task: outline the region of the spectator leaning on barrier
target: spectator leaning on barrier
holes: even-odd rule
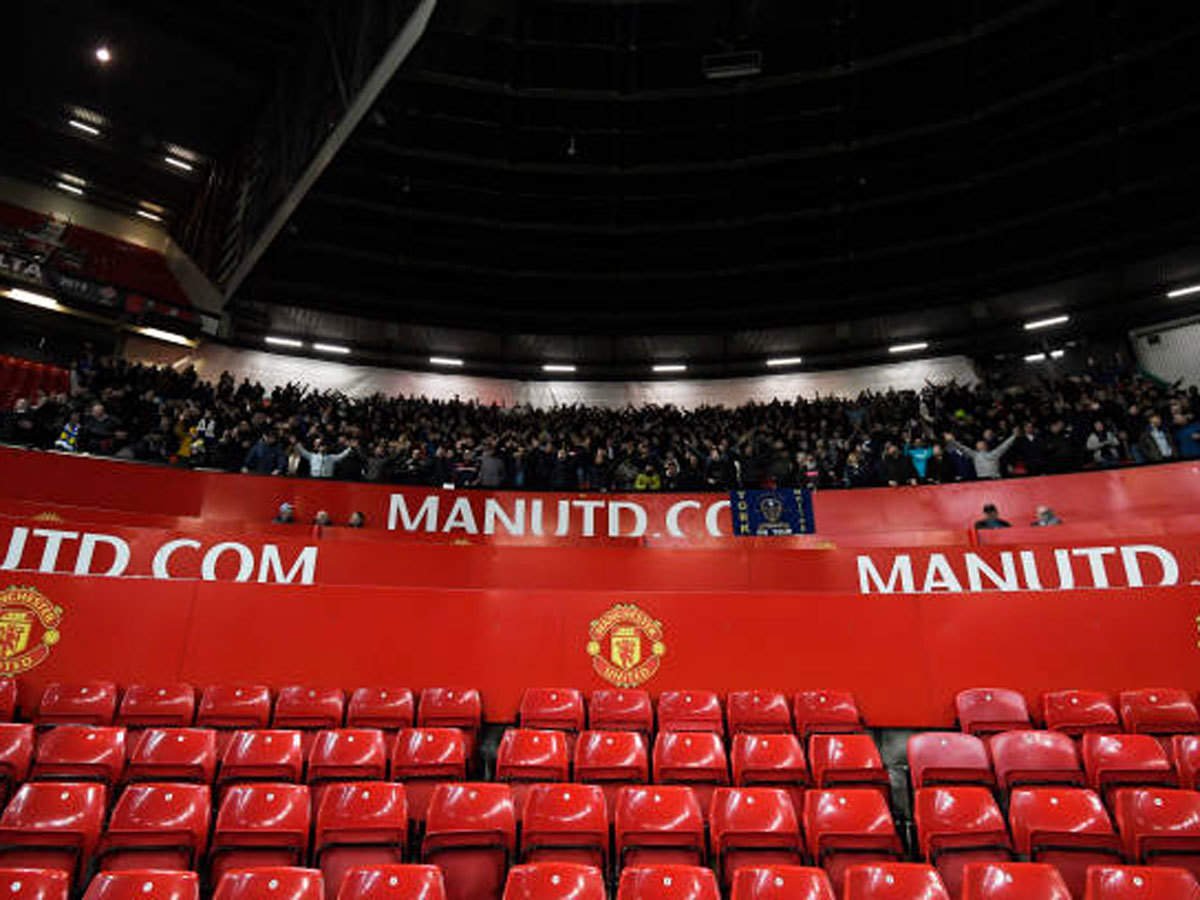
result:
[[[984,517],[976,522],[974,526],[975,530],[987,530],[1011,527],[1010,523],[999,516],[996,505],[990,503],[983,506],[983,511]]]
[[[272,521],[275,524],[291,524],[295,523],[294,508],[290,503],[285,502],[280,504],[277,515]]]
[[[1031,525],[1037,527],[1044,527],[1061,525],[1062,521],[1052,509],[1045,505],[1040,505],[1036,508],[1035,517]]]

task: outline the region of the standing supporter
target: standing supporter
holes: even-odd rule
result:
[[[246,455],[242,465],[241,472],[265,475],[278,475],[283,473],[287,465],[287,459],[278,445],[278,439],[274,431],[268,430],[263,434]]]
[[[1191,415],[1181,410],[1174,415],[1174,441],[1181,459],[1195,459],[1200,458],[1200,423]]]
[[[297,451],[309,465],[311,476],[315,478],[332,478],[337,464],[352,453],[358,441],[353,441],[338,452],[326,452],[324,439],[318,437],[314,442],[314,451],[308,451],[301,442],[296,444]]]
[[[1146,427],[1138,442],[1138,446],[1144,460],[1148,462],[1158,462],[1170,460],[1178,457],[1173,436],[1163,426],[1162,416],[1153,412],[1148,419]]]
[[[1120,459],[1120,449],[1121,443],[1117,436],[1108,428],[1105,422],[1098,420],[1093,423],[1092,430],[1087,439],[1086,448],[1095,464],[1102,466],[1109,466],[1116,465]]]
[[[1000,460],[1016,440],[1019,435],[1019,431],[1014,431],[1007,439],[994,448],[990,449],[985,438],[977,441],[974,449],[968,448],[957,441],[952,433],[946,433],[945,438],[947,445],[952,446],[971,460],[974,466],[976,477],[983,479],[997,479],[1001,477]]]
[[[906,448],[905,453],[911,461],[918,478],[924,480],[927,472],[927,463],[932,454],[932,448],[926,445],[924,439],[918,436],[912,440]]]
[[[960,480],[957,467],[954,462],[945,452],[941,444],[934,444],[931,448],[931,454],[926,464],[926,482],[933,484],[947,484]]]
[[[879,464],[880,479],[886,486],[917,485],[917,472],[911,459],[900,452],[900,448],[895,443],[889,442],[886,446]]]

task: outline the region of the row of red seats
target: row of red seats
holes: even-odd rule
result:
[[[38,391],[52,394],[68,392],[70,385],[70,375],[67,370],[59,367],[11,356],[0,355],[0,409],[5,410],[10,408],[16,400],[21,398],[33,400]]]

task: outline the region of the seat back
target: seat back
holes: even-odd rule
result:
[[[1009,819],[1015,848],[1024,858],[1056,865],[1073,896],[1083,896],[1088,866],[1111,864],[1121,862],[1121,842],[1098,795],[1090,790],[1074,787],[1015,788],[1010,798]]]
[[[351,869],[346,875],[337,896],[337,900],[424,900],[445,900],[445,887],[441,871],[437,866],[408,864],[364,865]]]
[[[659,695],[657,709],[657,718],[659,732],[689,731],[710,732],[720,735],[724,734],[723,716],[719,698],[715,692],[704,690],[668,690]]]
[[[344,782],[327,785],[322,793],[316,819],[313,855],[313,861],[324,873],[327,896],[336,897],[349,873],[355,868],[366,865],[394,864],[403,862],[408,838],[409,823],[404,785],[386,782]]]
[[[519,723],[522,728],[554,730],[576,733],[585,729],[586,721],[583,698],[580,691],[568,688],[531,688],[524,691],[519,709]]]
[[[734,873],[731,900],[834,900],[835,895],[827,874],[823,869],[802,866],[782,865],[766,865],[762,866],[745,866]]]
[[[297,782],[302,780],[304,758],[300,732],[296,730],[263,729],[259,730],[240,730],[233,733],[223,753],[217,779],[218,786],[252,781]]]
[[[70,892],[70,878],[67,872],[53,869],[35,868],[0,868],[0,891],[6,897],[16,900],[68,900]]]
[[[1104,795],[1111,788],[1123,785],[1172,785],[1176,783],[1175,771],[1164,749],[1153,736],[1145,734],[1088,734],[1083,735],[1082,754],[1088,785]]]
[[[217,730],[217,753],[221,755],[234,730],[265,729],[269,725],[271,709],[271,696],[269,688],[263,685],[211,685],[203,691],[197,712],[196,725]]]
[[[807,791],[804,798],[804,832],[808,845],[809,857],[818,862],[833,853],[841,851],[874,851],[897,856],[904,851],[889,808],[880,791],[870,788],[837,788],[833,789]]]
[[[347,728],[318,731],[310,750],[305,780],[310,784],[332,781],[359,781],[382,780],[387,777],[388,758],[382,730],[375,728]]]
[[[620,877],[617,896],[618,900],[720,900],[720,893],[712,870],[698,866],[669,864],[630,867],[623,870]]]
[[[503,896],[504,900],[606,900],[605,884],[601,870],[593,866],[573,863],[551,862],[543,862],[516,866],[509,871]]]
[[[0,867],[61,868],[70,873],[72,879],[78,879],[86,869],[97,847],[105,813],[107,792],[103,785],[95,783],[28,782],[19,788],[0,817]]]
[[[1133,733],[1160,734],[1187,733],[1200,731],[1200,715],[1188,691],[1172,688],[1147,688],[1120,692],[1119,697],[1120,714],[1126,731]]]
[[[34,725],[26,723],[0,722],[0,809],[5,804],[14,788],[27,779],[32,765],[34,752]],[[3,681],[10,682],[10,678]]]
[[[1083,690],[1065,690],[1043,694],[1042,699],[1042,717],[1047,730],[1062,732],[1076,738],[1086,732],[1115,732],[1120,730],[1120,722],[1115,704],[1110,696],[1103,692]]]
[[[165,684],[135,684],[126,688],[116,715],[117,724],[129,727],[188,727],[193,724],[196,707],[195,691],[192,685],[184,683]]]
[[[1181,788],[1194,790],[1200,787],[1200,735],[1177,735],[1172,738],[1172,754]]]
[[[505,873],[516,848],[516,814],[511,793],[507,785],[491,783],[440,784],[432,794],[426,820],[426,829],[422,845],[422,861],[442,867],[448,900],[480,900],[500,897],[503,887]]]
[[[617,863],[618,867],[638,864],[645,861],[664,862],[679,862],[701,865],[707,860],[704,816],[694,791],[686,786],[655,785],[651,786],[621,788],[617,796],[614,824]]]
[[[573,783],[561,784],[540,784],[531,786],[526,793],[521,817],[522,827],[520,856],[523,862],[567,862],[606,868],[609,856],[609,820],[604,792],[598,786]]]
[[[784,864],[800,864],[804,862],[803,843],[798,822],[788,792],[777,788],[719,788],[713,793],[709,818],[712,850],[719,879],[724,887],[732,885],[734,871],[741,866],[763,863]]]
[[[955,702],[958,720],[962,731],[972,734],[990,734],[1003,731],[1027,729],[1031,728],[1031,722],[1025,698],[1019,692],[1003,688],[974,688],[958,692]]]
[[[849,866],[845,871],[843,900],[910,900],[915,897],[924,900],[950,900],[950,896],[937,870],[928,864],[910,863],[883,862]]]
[[[985,788],[972,786],[922,788],[916,791],[913,810],[921,852],[927,862],[934,862],[941,851],[977,847],[997,847],[1009,849],[1011,844],[1005,821],[990,791]]]
[[[324,900],[324,891],[322,875],[318,870],[284,866],[268,866],[229,872],[221,876],[213,896],[213,900]]]
[[[809,766],[814,783],[819,787],[829,787],[844,784],[872,783],[886,786],[889,782],[888,775],[873,739],[870,734],[814,734],[809,741]]]
[[[649,758],[644,739],[639,731],[584,731],[576,742],[574,754],[574,773],[577,781],[587,783],[596,782],[645,783],[649,782]]]
[[[602,689],[591,692],[588,704],[588,726],[593,730],[638,731],[648,738],[653,731],[654,721],[653,708],[648,691],[633,689]]]
[[[819,689],[798,691],[793,700],[793,717],[796,731],[804,741],[813,733],[842,733],[863,731],[864,725],[852,693],[846,691]]]
[[[34,720],[39,725],[77,724],[81,725],[104,726],[112,725],[116,711],[118,693],[116,685],[110,681],[91,681],[74,683],[54,682],[47,685],[42,695]]]
[[[226,792],[220,804],[212,839],[210,854],[211,877],[218,881],[225,873],[239,868],[300,865],[307,856],[310,819],[310,796],[307,786],[283,783],[234,784]]]
[[[324,688],[300,685],[290,685],[280,689],[276,700],[272,722],[274,728],[283,729],[319,730],[339,728],[343,724],[345,697],[339,688]]]
[[[193,869],[203,858],[206,850],[211,817],[211,800],[207,785],[146,783],[128,786],[116,803],[100,844],[100,866],[106,870],[149,869]]]
[[[1200,896],[1200,884],[1186,869],[1169,867],[1111,866],[1095,866],[1088,870],[1087,877],[1085,900],[1175,900],[1197,900]]]
[[[907,742],[907,753],[911,782],[914,789],[939,784],[976,784],[992,786],[995,782],[987,747],[979,737],[956,732],[926,732],[912,735]]]
[[[993,735],[988,741],[999,787],[1005,791],[1022,784],[1053,784],[1084,785],[1086,780],[1075,743],[1066,733],[1052,731],[1014,730]]]
[[[1072,900],[1072,896],[1055,866],[1040,863],[988,862],[977,862],[966,865],[963,872],[962,900],[1029,900],[1034,897],[1040,900]]]
[[[92,880],[84,896],[84,900],[199,900],[199,878],[197,873],[188,871],[132,870],[123,872],[100,871]]]
[[[346,724],[348,728],[376,728],[388,732],[394,732],[404,728],[411,728],[414,722],[415,708],[412,692],[408,688],[386,687],[361,687],[354,690],[347,707]]]
[[[126,751],[125,732],[124,727],[72,725],[57,726],[43,735],[37,745],[30,777],[35,780],[97,781],[112,787],[119,782],[124,771]]]
[[[524,794],[528,784],[538,782],[563,782],[569,779],[569,758],[566,738],[564,732],[527,729],[508,729],[502,738],[497,751],[495,775],[497,781],[513,783],[513,797],[519,816],[523,807]]]
[[[401,730],[395,740],[390,767],[392,779],[403,782],[408,790],[409,815],[416,821],[424,821],[429,801],[436,784],[465,780],[467,772],[466,742],[463,732],[454,728],[415,728]]]
[[[1119,832],[1122,836],[1127,860],[1142,862],[1161,859],[1163,864],[1171,866],[1170,855],[1200,858],[1200,793],[1170,788],[1125,788],[1116,791],[1114,797],[1114,812]],[[1200,869],[1200,865],[1185,864],[1194,874]]]
[[[731,760],[733,784],[740,786],[756,784],[773,785],[806,785],[809,781],[809,773],[803,749],[797,737],[791,734],[772,734],[742,733],[734,736],[732,743]]]
[[[474,732],[480,728],[482,720],[482,703],[478,690],[474,689],[448,688],[426,688],[421,693],[417,716],[417,726],[422,727],[452,727]]]
[[[793,733],[791,715],[787,699],[781,692],[771,691],[750,690],[731,692],[727,698],[726,708],[730,735],[736,735],[742,733],[764,733],[787,734]]]
[[[213,729],[193,728],[152,728],[143,732],[137,740],[127,765],[125,777],[128,782],[149,781],[193,782],[206,785],[213,783],[216,767],[216,733]]]

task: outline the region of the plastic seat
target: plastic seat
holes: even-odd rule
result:
[[[197,711],[196,726],[215,729],[217,733],[217,755],[222,754],[233,733],[239,730],[266,729],[269,725],[271,708],[271,695],[268,687],[260,685],[216,685],[205,688]]]
[[[820,868],[800,866],[778,866],[742,867],[734,873],[731,900],[834,900],[835,895],[826,872]]]
[[[199,876],[193,871],[131,870],[124,872],[100,872],[91,880],[83,900],[199,900]]]
[[[706,838],[703,814],[692,788],[681,786],[623,787],[618,794],[614,822],[616,867],[658,864],[704,865],[706,859]]]
[[[309,752],[306,779],[307,783],[314,785],[337,781],[361,781],[384,780],[387,776],[388,759],[382,731],[372,728],[347,728],[317,732]]]
[[[1200,732],[1200,715],[1190,695],[1184,690],[1164,688],[1150,688],[1120,692],[1119,703],[1122,722],[1127,733],[1168,734]]]
[[[216,732],[211,729],[189,728],[165,729],[152,728],[143,732],[136,742],[127,765],[125,777],[127,782],[154,781],[187,782],[207,785],[213,783],[216,767]]]
[[[359,687],[352,694],[346,710],[346,727],[351,728],[376,728],[387,733],[393,733],[413,726],[415,707],[412,692],[408,688],[382,687]]]
[[[890,862],[850,866],[846,871],[842,895],[843,900],[950,900],[950,895],[936,869],[927,864]]]
[[[66,871],[48,869],[0,868],[0,894],[12,900],[68,900],[70,892],[70,876]]]
[[[689,690],[675,691],[663,691],[659,697],[657,707],[657,723],[660,732],[686,731],[691,732],[711,732],[721,735],[725,734],[720,700],[715,692],[703,690]]]
[[[0,868],[57,868],[68,872],[73,882],[77,882],[89,865],[98,844],[105,811],[107,793],[104,786],[96,783],[67,783],[31,782],[20,787],[0,817]]]
[[[963,876],[962,900],[1041,900],[1072,900],[1072,895],[1054,866],[1040,863],[1016,862],[996,863],[979,862],[966,865]]]
[[[317,731],[341,728],[344,718],[345,697],[341,690],[336,688],[322,688],[291,684],[280,689],[276,699],[272,721],[272,729],[300,730],[302,747],[306,756]]]
[[[728,764],[721,736],[713,732],[660,732],[655,743],[653,755],[653,777],[656,784],[688,784],[694,791],[706,817],[713,791],[718,787],[729,785]]]
[[[652,865],[626,868],[621,874],[618,886],[617,900],[720,900],[720,893],[712,870],[696,866],[682,865]]]
[[[525,863],[555,862],[575,863],[607,870],[610,851],[609,820],[604,793],[598,786],[570,783],[566,784],[541,784],[531,786],[526,793],[521,819],[522,823],[520,858]]]
[[[795,729],[803,740],[816,733],[852,733],[864,730],[863,721],[852,694],[846,691],[834,690],[805,690],[797,693],[793,700],[793,714]]]
[[[734,871],[743,866],[802,864],[805,860],[800,828],[789,796],[786,791],[775,788],[719,788],[712,795],[710,815],[710,829],[715,868],[723,888],[731,888]]]
[[[42,695],[34,721],[38,726],[68,724],[100,726],[109,726],[113,724],[116,711],[118,693],[116,685],[108,680],[76,683],[51,683],[47,685]]]
[[[1186,869],[1165,867],[1103,866],[1088,869],[1085,900],[1198,900],[1200,896],[1200,885]]]
[[[850,865],[898,861],[903,853],[903,846],[897,832],[888,806],[882,794],[873,788],[842,788],[826,790],[809,790],[804,797],[804,832],[807,843],[809,858],[827,870],[834,885],[842,885],[844,872]]]
[[[347,873],[337,896],[339,900],[445,900],[445,889],[441,870],[435,866],[412,864],[394,864],[358,867]]]
[[[421,853],[423,862],[437,865],[442,869],[448,900],[487,900],[501,897],[507,868],[516,848],[516,814],[508,785],[487,783],[440,784],[434,791],[430,801]]]
[[[634,689],[604,689],[591,692],[588,703],[589,727],[593,730],[628,731],[638,731],[648,738],[653,731],[654,719],[653,707],[648,692]]]
[[[1018,788],[1012,792],[1009,807],[1009,818],[1015,849],[1024,859],[1056,865],[1074,896],[1083,896],[1088,866],[1121,863],[1121,844],[1099,796],[1091,790],[1071,787],[1045,787],[1041,788]]]
[[[11,722],[16,718],[17,698],[16,682],[14,678],[2,678],[0,682],[0,722]]]
[[[509,729],[502,737],[497,752],[495,774],[495,780],[509,783],[512,788],[513,800],[519,815],[523,807],[524,797],[529,785],[540,782],[563,782],[569,779],[569,756],[565,737],[562,732],[530,729]]]
[[[99,846],[98,868],[107,871],[146,869],[181,870],[195,869],[205,854],[211,817],[209,787],[195,784],[132,784],[122,793],[115,806]]]
[[[583,696],[578,690],[566,688],[531,688],[524,691],[519,709],[519,726],[526,729],[558,730],[573,733],[583,732],[586,724]]]
[[[218,882],[224,873],[237,869],[254,867],[293,866],[302,864],[307,854],[310,818],[310,798],[307,786],[281,783],[256,783],[230,786],[220,803],[209,856],[212,879]]]
[[[773,734],[743,733],[733,736],[731,755],[732,782],[734,786],[778,787],[788,792],[798,816],[802,811],[804,790],[809,783],[809,773],[803,750],[795,734]]]
[[[907,742],[907,757],[913,789],[940,784],[974,784],[990,786],[996,783],[986,745],[977,736],[956,732],[928,732],[911,735]]]
[[[889,776],[872,737],[867,734],[815,734],[809,740],[809,764],[814,784],[821,788],[841,786],[876,785],[887,794],[890,790]]]
[[[1059,732],[1026,730],[1005,732],[991,736],[989,744],[998,786],[1003,790],[1009,790],[1019,785],[1036,784],[1086,785],[1086,779],[1074,741],[1067,735]]]
[[[730,734],[735,735],[742,733],[773,733],[788,734],[793,733],[791,715],[787,699],[781,692],[752,690],[729,693],[727,700],[727,714]]]
[[[503,896],[504,900],[606,900],[607,895],[603,876],[600,870],[592,866],[569,863],[546,862],[516,866],[509,871]]]
[[[1150,735],[1122,734],[1084,734],[1082,754],[1088,785],[1107,799],[1110,790],[1123,786],[1146,786],[1155,785],[1174,786],[1176,782],[1175,773],[1165,751],[1156,739]]]
[[[228,785],[251,782],[302,782],[304,757],[299,730],[266,730],[238,731],[233,734],[223,753],[216,781],[219,799]]]
[[[120,781],[125,765],[125,729],[120,727],[64,725],[52,729],[44,734],[37,745],[30,775],[31,780],[82,781],[98,781],[112,788]]]
[[[0,809],[6,803],[17,786],[27,780],[32,765],[34,750],[34,726],[26,723],[1,722],[0,727]],[[5,682],[12,681],[6,678]]]
[[[1176,770],[1180,788],[1195,790],[1200,786],[1200,735],[1175,735],[1172,740],[1172,755]]]
[[[404,783],[407,791],[410,818],[419,822],[424,821],[430,797],[438,784],[465,780],[467,772],[465,737],[460,730],[452,728],[417,728],[400,730],[394,745],[390,766],[392,779]]]
[[[585,731],[578,738],[574,753],[574,765],[575,781],[590,784],[598,784],[604,792],[607,807],[611,818],[614,812],[617,793],[623,785],[645,784],[649,782],[649,757],[642,734],[634,731]]]
[[[923,788],[916,791],[913,810],[920,851],[924,861],[937,867],[950,893],[959,897],[963,882],[963,866],[973,862],[1005,862],[1012,859],[1012,846],[1005,821],[989,789],[973,786]]]
[[[349,782],[329,785],[323,792],[316,817],[313,853],[313,864],[323,872],[327,897],[336,898],[348,872],[361,866],[403,863],[409,824],[404,785],[385,782]]]
[[[1032,726],[1025,698],[1018,692],[1002,688],[976,688],[962,691],[957,694],[955,702],[958,720],[962,731],[970,734],[983,735],[1012,730],[1029,730]]]
[[[464,732],[468,760],[474,757],[477,735],[482,723],[482,703],[478,690],[455,688],[426,688],[421,692],[416,721],[417,727],[456,728]]]
[[[221,877],[213,895],[213,900],[323,900],[322,874],[317,870],[295,867],[267,866],[253,868],[242,871],[231,871]]]
[[[1120,731],[1120,722],[1115,705],[1109,695],[1103,692],[1083,690],[1064,690],[1043,694],[1042,699],[1042,715],[1044,724],[1048,730],[1061,732],[1073,737],[1078,737],[1087,732],[1108,733]]]
[[[192,726],[195,717],[196,701],[193,685],[182,683],[168,684],[138,684],[127,687],[121,700],[116,717],[116,723],[130,728],[171,727],[182,728]]]
[[[1162,788],[1127,788],[1115,791],[1114,810],[1118,829],[1123,839],[1127,860],[1150,865],[1161,865],[1188,869],[1195,877],[1200,878],[1200,792]]]

